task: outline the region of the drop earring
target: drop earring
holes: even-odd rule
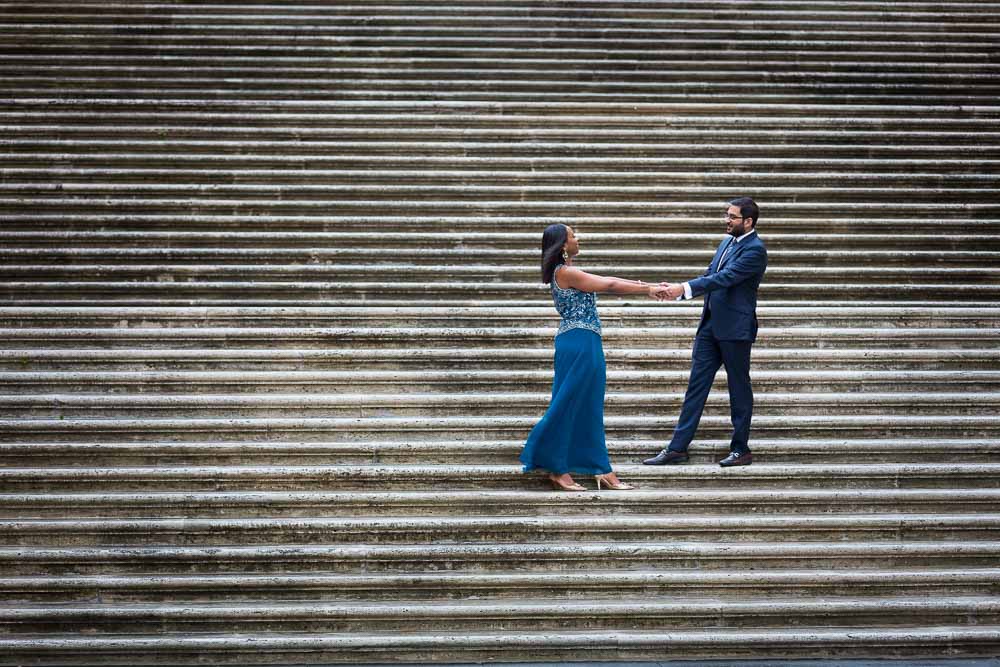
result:
[[[569,257],[568,254],[564,248],[562,252],[562,257],[564,261],[568,261]]]

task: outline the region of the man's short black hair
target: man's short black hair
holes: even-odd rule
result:
[[[738,206],[740,209],[740,214],[742,218],[752,218],[752,227],[756,226],[759,215],[759,208],[752,198],[748,197],[738,197],[728,202],[728,206]]]

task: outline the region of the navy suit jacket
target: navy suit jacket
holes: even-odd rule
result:
[[[711,317],[707,323],[716,339],[734,341],[755,341],[758,328],[756,315],[757,291],[767,265],[767,249],[758,234],[754,233],[737,244],[733,237],[726,237],[719,246],[705,274],[688,282],[693,296],[705,295],[699,331],[706,325],[707,310],[711,308]],[[730,243],[734,243],[719,270],[718,266],[722,253]]]

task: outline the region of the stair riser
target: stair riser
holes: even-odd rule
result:
[[[188,232],[217,232],[222,231],[262,233],[283,230],[290,233],[365,233],[376,227],[388,235],[402,233],[433,233],[449,237],[447,223],[460,224],[471,233],[484,234],[496,229],[495,219],[479,214],[448,218],[418,214],[372,217],[363,216],[266,215],[114,214],[90,212],[79,214],[55,214],[35,212],[5,215],[5,232],[71,231],[79,233],[148,231],[159,233],[181,230]],[[676,215],[666,218],[639,215],[591,217],[580,215],[569,218],[562,215],[545,218],[508,215],[504,232],[536,235],[548,224],[568,224],[588,234],[604,233],[635,234],[668,233],[680,234],[691,233],[711,234],[717,231],[712,210],[689,215]],[[874,232],[903,235],[913,232],[913,222],[896,218],[889,211],[859,212],[851,218],[833,218],[827,221],[826,231],[839,234],[870,234]],[[981,221],[945,211],[936,211],[933,220],[921,220],[942,234],[953,235],[967,234],[982,227]],[[767,221],[769,232],[789,234],[815,232],[815,226],[804,217],[773,212]],[[370,165],[375,169],[387,168],[383,165]],[[919,209],[913,212],[914,217],[922,215]]]
[[[389,662],[482,664],[495,661],[515,662],[628,661],[657,661],[668,651],[671,658],[694,660],[719,659],[738,660],[761,659],[811,659],[820,654],[844,658],[869,659],[875,657],[897,660],[912,659],[979,657],[990,658],[1000,652],[1000,641],[954,639],[945,643],[936,637],[933,641],[898,642],[891,645],[877,645],[861,639],[810,643],[804,640],[791,647],[785,640],[766,645],[758,643],[720,646],[717,642],[705,640],[693,645],[686,643],[680,645],[669,636],[661,642],[650,641],[645,648],[617,645],[610,641],[595,647],[592,642],[581,640],[575,645],[565,641],[560,648],[533,644],[518,648],[500,640],[489,641],[487,649],[456,649],[453,642],[441,638],[437,643],[423,642],[418,648],[316,648],[263,651],[250,637],[238,642],[254,648],[227,650],[199,649],[192,651],[183,646],[167,650],[158,648],[148,653],[146,647],[49,649],[33,644],[29,648],[0,645],[5,657],[0,662],[9,665],[43,665],[51,667],[82,667],[93,664],[135,666],[139,664],[172,667],[178,664],[198,664],[208,659],[215,665],[342,664],[385,664]],[[137,650],[143,656],[137,664]]]
[[[554,38],[572,39],[598,34],[659,36],[677,31],[691,37],[712,28],[742,27],[745,16],[733,10],[683,9],[616,14],[601,6],[578,16],[536,14],[525,8],[512,16],[511,8],[465,8],[469,15],[452,15],[459,7],[426,11],[422,8],[377,10],[368,16],[332,15],[321,9],[296,17],[274,13],[274,7],[255,8],[254,14],[229,17],[216,6],[208,8],[192,7],[182,14],[158,15],[111,9],[112,15],[58,12],[63,20],[52,21],[48,12],[29,12],[17,25],[4,25],[0,31],[14,35],[85,35],[95,37],[119,37],[123,34],[173,38],[183,36],[227,37],[235,42],[242,39],[337,35],[359,36],[382,30],[394,35],[454,36],[456,27],[487,40],[511,34],[531,35],[548,32]],[[826,6],[793,14],[753,9],[753,15],[769,19],[775,30],[813,31],[827,36],[831,31],[845,38],[859,32],[877,31],[884,27],[885,16],[873,11],[858,13],[831,11]],[[895,16],[896,26],[904,36],[933,33],[939,30],[951,35],[968,32],[976,34],[996,23],[989,11],[967,11],[961,6],[949,11],[943,7],[941,12],[908,13]],[[754,23],[745,34],[754,36],[761,30]]]
[[[524,313],[500,312],[464,313],[462,308],[444,308],[439,313],[427,308],[424,313],[396,312],[387,307],[384,313],[356,312],[337,312],[321,315],[248,315],[244,317],[221,315],[178,317],[124,313],[105,316],[81,316],[70,319],[53,314],[4,316],[0,309],[0,327],[9,328],[97,329],[102,328],[122,328],[141,329],[207,327],[215,328],[238,327],[265,327],[368,328],[377,329],[433,327],[479,329],[495,328],[520,329],[524,328],[551,329],[553,335],[561,319],[553,307],[548,313],[535,308],[526,309]],[[867,312],[836,313],[835,308],[797,313],[790,309],[775,309],[759,305],[757,312],[759,326],[766,329],[801,327],[830,328],[921,328],[934,329],[963,328],[994,329],[1000,339],[1000,309],[955,308],[953,313],[916,312],[918,308],[882,310],[874,306]],[[697,328],[701,315],[701,299],[690,306],[673,305],[655,306],[651,313],[644,305],[653,301],[637,294],[636,312],[614,307],[598,308],[603,327],[629,330],[639,328]]]
[[[88,635],[146,633],[314,633],[356,633],[371,632],[400,633],[429,632],[447,635],[452,633],[558,631],[667,631],[679,629],[750,628],[785,628],[809,624],[836,627],[872,626],[905,628],[917,625],[990,625],[1000,619],[1000,613],[965,609],[935,611],[922,609],[882,611],[846,610],[839,613],[832,610],[786,610],[768,613],[763,611],[744,616],[727,609],[678,614],[665,613],[646,616],[635,614],[581,616],[570,612],[533,616],[526,614],[491,618],[487,615],[440,619],[433,616],[425,617],[416,610],[406,618],[358,617],[352,618],[312,616],[259,620],[251,619],[217,620],[210,618],[202,620],[162,619],[139,613],[133,618],[106,621],[100,618],[60,619],[58,615],[48,623],[43,620],[7,625],[0,618],[0,632],[13,638],[26,633],[47,633],[70,632]]]
[[[641,103],[722,102],[732,87],[746,82],[735,76],[729,81],[710,82],[602,83],[570,83],[542,81],[518,82],[439,81],[399,82],[365,79],[329,83],[324,81],[248,83],[245,89],[239,91],[221,90],[208,81],[193,84],[131,81],[127,83],[43,82],[12,83],[5,87],[8,93],[22,97],[71,96],[115,100],[129,93],[166,101],[187,100],[196,102],[213,97],[225,100],[297,101],[304,100],[324,101],[335,95],[338,100],[382,101],[387,100],[423,101],[432,94],[442,99],[489,101],[508,103],[573,100],[581,103],[628,99]],[[932,83],[910,82],[888,83],[873,92],[873,85],[862,81],[842,82],[797,82],[757,82],[759,93],[746,101],[760,103],[777,102],[790,105],[823,103],[835,92],[853,92],[858,102],[870,105],[904,104],[919,96],[934,96],[939,103],[986,105],[993,102],[998,88],[988,83]],[[303,85],[315,86],[304,90]]]
[[[123,559],[113,562],[78,560],[73,563],[42,562],[23,560],[6,568],[8,576],[124,575],[155,570],[158,575],[232,572],[289,573],[423,573],[431,571],[482,573],[506,572],[514,569],[524,572],[576,572],[589,569],[620,569],[632,566],[664,571],[675,568],[717,571],[730,570],[746,562],[748,557],[739,555],[722,558],[699,556],[646,557],[634,560],[609,555],[604,558],[579,558],[565,559],[507,556],[495,560],[422,557],[418,560],[368,560],[362,563],[350,562],[341,558],[317,558],[311,561],[274,557],[265,562],[207,560],[167,561],[150,556],[143,559],[128,559],[128,550],[122,549]],[[788,555],[754,560],[754,571],[772,568],[855,569],[863,567],[928,567],[991,567],[996,565],[998,554],[964,555],[956,554],[926,555],[901,552],[891,556],[866,556],[861,557],[812,555],[799,557]]]
[[[179,277],[221,278],[245,275],[257,262],[255,274],[264,279],[280,276],[300,280],[336,278],[347,281],[378,280],[385,274],[402,270],[397,264],[407,264],[406,273],[414,278],[450,276],[465,281],[540,282],[537,267],[539,256],[535,250],[516,255],[482,252],[475,259],[477,266],[469,266],[470,254],[432,251],[418,255],[388,252],[377,254],[327,252],[277,253],[248,253],[217,255],[208,253],[98,254],[54,252],[39,256],[34,253],[0,253],[5,265],[0,275],[5,280],[76,278],[84,275],[105,280],[170,274]],[[819,250],[810,252],[769,253],[768,277],[785,283],[790,276],[843,278],[849,273],[859,274],[879,272],[906,285],[914,279],[905,269],[919,270],[926,281],[947,279],[985,281],[997,273],[991,269],[995,251],[918,253],[877,251],[867,255],[860,249],[851,256],[825,255]],[[666,252],[650,257],[581,257],[579,264],[585,270],[599,275],[668,274],[695,277],[705,272],[719,239],[714,239],[700,248],[682,252]]]
[[[1000,536],[1000,528],[993,526],[978,528],[948,527],[946,521],[941,528],[909,529],[889,525],[867,529],[754,529],[688,529],[592,531],[559,530],[540,525],[529,530],[477,530],[392,532],[363,529],[366,544],[416,544],[479,543],[494,544],[553,541],[577,542],[611,539],[633,542],[666,543],[677,540],[725,543],[807,541],[890,541],[894,540],[927,541],[995,540]],[[98,533],[67,532],[33,533],[0,529],[5,545],[21,547],[135,547],[168,544],[192,546],[232,545],[355,544],[358,538],[359,530],[311,529],[273,530],[261,531],[213,529],[206,532],[149,529],[133,532],[102,531]]]
[[[340,283],[321,280],[283,283],[279,280],[262,282],[220,281],[172,282],[166,280],[154,282],[116,281],[89,282],[81,281],[8,281],[0,282],[0,305],[43,306],[83,306],[95,303],[124,306],[166,305],[173,306],[209,305],[281,306],[286,305],[317,306],[344,299],[365,300],[377,305],[380,300],[409,303],[423,299],[477,302],[485,299],[536,300],[542,292],[542,286],[534,287],[531,283],[463,284],[442,282],[417,285],[380,283],[369,281],[358,283]],[[861,276],[850,282],[830,284],[763,283],[760,289],[761,298],[773,300],[807,300],[837,304],[863,290],[869,299],[889,299],[895,301],[927,301],[947,289],[951,301],[957,303],[1000,301],[1000,284],[992,284],[992,278],[984,278],[981,282],[954,286],[932,281],[890,285],[870,285],[867,277]],[[648,275],[634,278],[658,282],[662,276]]]
[[[75,467],[100,465],[111,467],[207,465],[239,466],[260,465],[276,466],[341,464],[346,465],[362,465],[374,463],[389,465],[505,465],[517,459],[521,446],[487,450],[454,450],[399,452],[334,452],[323,454],[292,452],[285,454],[231,454],[203,452],[199,454],[147,453],[124,454],[93,452],[57,454],[4,454],[4,461],[12,467]],[[814,463],[821,458],[824,463],[838,464],[873,463],[993,463],[997,457],[983,447],[975,451],[942,449],[938,450],[904,449],[896,451],[870,451],[862,449],[795,451],[773,451],[753,443],[755,455],[763,461],[789,463]],[[646,451],[608,447],[612,462],[636,462],[653,454],[666,443],[652,440]],[[691,464],[713,464],[729,455],[728,448],[718,447],[707,449],[699,442],[699,449],[690,453]]]
[[[454,256],[468,258],[470,244],[477,252],[499,257],[514,256],[526,261],[536,261],[540,233],[472,232],[455,235],[399,231],[386,234],[337,232],[191,232],[5,231],[0,232],[0,255],[12,258],[20,256],[64,259],[75,255],[101,257],[138,255],[135,244],[148,243],[145,253],[156,256],[181,257],[205,254],[209,256],[326,257],[405,257],[407,261]],[[878,255],[884,262],[899,254],[922,253],[940,257],[942,252],[969,254],[1000,251],[1000,239],[970,235],[901,234],[893,237],[890,249],[885,235],[871,233],[850,235],[781,232],[781,221],[768,220],[767,244],[770,258],[810,254],[825,264],[830,257],[851,256],[861,259]],[[624,234],[592,232],[586,235],[588,261],[617,262],[676,257],[693,253],[707,261],[722,235],[707,232],[710,219],[699,222],[707,233],[675,232]],[[342,173],[356,179],[361,172],[313,172],[324,182]],[[471,172],[467,177],[488,180],[508,172]],[[139,170],[147,178],[170,178],[172,172]],[[563,182],[575,176],[570,171],[551,176]],[[613,172],[594,174],[603,180],[616,178]],[[206,179],[211,173],[191,172],[191,178]],[[851,252],[834,250],[849,240]],[[311,172],[289,171],[288,176],[300,177]],[[47,177],[66,178],[66,174],[45,173]],[[261,177],[274,173],[270,170],[257,170]],[[536,173],[531,178],[546,178],[545,173]],[[588,227],[600,223],[596,220],[585,223]],[[678,224],[664,219],[664,226]],[[242,176],[234,172],[231,181]],[[622,178],[636,175],[623,173]],[[656,173],[658,180],[665,174]]]
[[[654,217],[641,231],[648,233],[669,231],[655,222],[655,217],[665,215],[699,218],[702,227],[686,226],[686,231],[717,231],[722,224],[706,225],[706,221],[718,221],[720,205],[733,195],[728,190],[688,192],[682,202],[668,195],[636,201],[634,195],[566,201],[565,197],[525,199],[520,191],[508,197],[478,197],[464,201],[453,193],[426,201],[412,199],[414,192],[387,192],[386,200],[378,200],[371,191],[352,199],[331,196],[315,200],[299,197],[290,200],[262,197],[191,198],[181,195],[158,197],[27,197],[11,196],[0,198],[0,205],[9,215],[191,215],[194,210],[205,216],[303,216],[328,218],[367,216],[435,217],[440,230],[440,217],[535,217],[535,224],[527,228],[503,227],[504,232],[544,230],[537,218],[555,218],[576,226],[575,218]],[[921,202],[907,228],[912,233],[915,222],[951,217],[996,218],[1000,211],[991,189],[977,196],[975,192],[958,201]],[[835,200],[845,209],[862,216],[898,218],[899,192],[890,191],[879,197],[876,192],[859,202],[856,194]],[[797,201],[804,193],[777,194],[769,204],[773,218],[808,217],[808,209]],[[706,166],[692,159],[668,160],[669,155],[617,155],[609,149],[608,156],[623,161],[657,157],[664,167],[698,169]],[[962,163],[964,174],[995,170],[1000,159],[1000,147],[996,157],[983,156]],[[307,162],[314,168],[329,168],[337,164],[337,158],[294,154],[284,159],[295,164]],[[940,155],[929,155],[919,160],[889,160],[896,169],[944,159]],[[787,169],[822,166],[828,169],[834,165],[832,158],[823,164],[799,158],[799,162],[784,160]],[[496,155],[486,154],[470,158],[485,160],[494,169],[506,166]],[[355,165],[350,156],[339,159],[356,167],[385,168],[388,164]],[[139,153],[135,159],[148,167],[156,163]],[[580,226],[587,231],[625,231],[607,227],[595,229]],[[562,157],[576,157],[575,152],[590,152],[582,146]],[[280,164],[280,154],[263,158]],[[863,161],[850,160],[855,168],[865,166]],[[97,155],[94,162],[107,163],[104,155]],[[454,152],[468,153],[468,147],[458,146]],[[73,162],[86,167],[86,162],[73,157]],[[239,155],[240,160],[253,165],[253,160]],[[207,147],[216,156],[219,147]]]
[[[993,489],[904,490],[890,488],[867,490],[841,489],[835,492],[789,488],[775,491],[745,489],[740,486],[733,486],[713,492],[644,489],[626,494],[607,492],[585,494],[580,496],[557,493],[526,493],[515,488],[505,493],[436,493],[425,490],[403,493],[338,491],[225,494],[215,492],[197,493],[78,494],[27,493],[3,495],[0,516],[6,519],[37,518],[64,519],[70,506],[78,518],[231,518],[346,518],[369,517],[578,516],[582,509],[590,516],[668,515],[679,503],[703,516],[728,516],[746,513],[761,515],[808,513],[827,515],[924,513],[962,516],[969,513],[990,514],[1000,500],[1000,491]]]
[[[228,14],[218,5],[175,7],[167,17],[146,7],[128,7],[99,2],[94,4],[74,5],[59,3],[26,9],[20,28],[50,29],[56,30],[82,24],[98,32],[117,25],[130,26],[134,31],[198,26],[200,30],[233,30],[244,26],[249,31],[281,32],[317,26],[363,28],[374,24],[397,28],[420,25],[453,26],[540,28],[620,29],[645,25],[651,28],[693,22],[699,25],[739,19],[744,15],[722,6],[714,11],[698,6],[676,7],[614,4],[573,7],[574,13],[566,13],[566,8],[522,5],[492,6],[472,2],[445,6],[379,5],[376,13],[364,5],[347,5],[335,12],[323,5],[288,5],[275,12],[275,7],[253,4],[233,5],[239,12]],[[754,15],[787,25],[837,25],[845,29],[878,24],[885,17],[872,5],[853,3],[822,7],[791,4],[754,8]],[[978,6],[943,3],[934,6],[933,12],[919,5],[900,7],[899,21],[910,29],[926,29],[940,22],[955,27],[977,21],[988,22],[993,18],[988,5]]]
[[[1000,136],[985,132],[894,133],[891,138],[906,149],[905,157],[897,157],[878,145],[885,137],[852,131],[851,140],[874,147],[851,170],[860,150],[841,147],[845,132],[801,131],[797,134],[749,130],[738,138],[758,142],[757,161],[772,167],[766,174],[717,172],[679,148],[680,144],[734,140],[721,129],[643,130],[569,127],[540,130],[437,128],[433,130],[389,127],[374,131],[328,128],[297,128],[295,132],[327,149],[290,142],[289,131],[266,128],[184,126],[165,122],[162,126],[104,129],[97,127],[0,125],[16,143],[3,144],[5,164],[1,180],[5,196],[75,192],[90,194],[226,194],[258,198],[277,189],[300,193],[393,191],[384,185],[388,178],[396,187],[422,185],[430,192],[455,193],[456,184],[501,193],[508,189],[564,192],[567,185],[592,194],[609,191],[635,195],[671,194],[665,183],[694,192],[751,189],[773,194],[811,188],[825,195],[834,187],[886,195],[885,189],[921,195],[922,188],[995,188],[989,175],[972,171],[982,158],[991,158],[990,147],[1000,144]],[[523,152],[500,154],[494,171],[488,163],[470,164],[469,159],[448,148],[458,145],[476,149],[475,156],[496,145],[517,140],[561,145],[559,153],[547,156],[537,172],[531,172]],[[614,158],[610,148],[628,143],[655,155],[670,155],[662,163],[639,157],[633,173],[624,170],[625,157]],[[372,141],[376,139],[426,145],[425,151],[386,155]],[[329,149],[338,142],[353,145],[373,143],[367,155],[357,155],[358,164],[348,163],[348,146],[339,154]],[[605,147],[599,160],[580,155],[572,163],[564,159],[575,147],[579,153],[599,139]],[[934,162],[932,158],[948,148],[971,151],[967,160]],[[165,136],[204,148],[179,154],[161,143]],[[82,160],[76,167],[52,166],[53,160],[69,154]],[[295,169],[292,161],[310,154],[320,162]],[[268,159],[289,164],[263,169],[256,163]],[[780,141],[795,141],[800,151],[792,156]],[[254,149],[250,155],[232,151],[231,143]],[[378,171],[359,169],[381,160]],[[54,131],[64,138],[64,143],[51,143]],[[134,143],[126,147],[114,142],[129,137]],[[828,167],[827,173],[815,174],[817,165]],[[96,164],[96,155],[104,154],[104,163]]]
[[[734,128],[736,117],[722,112],[691,116],[684,108],[669,116],[608,115],[607,110],[578,109],[579,113],[549,114],[492,113],[488,110],[449,113],[434,109],[395,113],[359,109],[353,114],[284,111],[277,113],[272,109],[240,111],[206,102],[203,109],[172,110],[136,109],[93,110],[104,102],[90,99],[85,105],[66,98],[58,110],[13,99],[0,114],[0,124],[10,128],[10,138],[34,139],[46,142],[102,138],[106,143],[125,136],[160,141],[168,137],[207,140],[254,138],[261,140],[291,139],[329,140],[352,137],[356,140],[379,138],[447,141],[504,140],[525,135],[537,141],[646,142],[652,139],[692,142],[741,136],[754,143],[768,145],[775,137],[808,145],[831,143],[846,136],[861,142],[885,147],[884,140],[890,136],[894,146],[936,146],[946,137],[954,145],[991,145],[998,135],[992,113],[940,119],[926,108],[908,118],[896,116],[892,110],[882,110],[873,116],[847,118],[831,109],[808,116],[788,116],[786,107],[774,106],[766,116],[738,116],[739,129]],[[962,163],[958,158],[946,164],[931,164],[917,173],[882,168],[875,171],[913,178],[929,173],[956,173],[947,166]],[[55,164],[36,157],[38,170],[71,173],[78,167]],[[772,173],[746,173],[747,183],[769,182],[777,176]],[[317,166],[308,164],[304,170],[278,172],[298,178],[307,177]],[[103,172],[128,153],[117,153],[109,164],[92,165]],[[846,179],[862,178],[866,171],[840,174]],[[462,175],[466,178],[481,178],[475,169]],[[971,178],[983,179],[985,175],[959,171]],[[716,166],[711,173],[730,178]],[[372,160],[372,156],[358,155],[359,161]],[[182,160],[192,159],[179,152],[175,157]],[[116,61],[128,59],[123,56],[108,56]],[[810,172],[799,172],[799,177],[810,178]],[[58,133],[42,129],[58,126]],[[647,176],[641,171],[635,172],[639,179]]]
[[[416,352],[409,358],[394,358],[390,353],[381,358],[368,357],[335,359],[333,355],[302,355],[297,362],[294,358],[265,361],[243,360],[236,358],[211,362],[204,359],[216,356],[209,353],[164,359],[128,360],[131,355],[124,352],[116,357],[81,351],[74,356],[59,359],[54,355],[27,354],[22,357],[0,354],[0,372],[147,372],[151,374],[177,371],[192,372],[287,372],[302,371],[311,372],[351,370],[360,366],[372,371],[392,371],[437,370],[441,365]],[[762,358],[761,351],[754,350],[753,368],[768,372],[799,371],[806,365],[816,364],[827,370],[892,372],[899,371],[977,371],[999,362],[988,352],[979,355],[974,353],[954,355],[954,350],[942,350],[939,358],[889,360],[817,359],[803,359],[790,355],[787,360]],[[539,350],[536,360],[529,356],[512,359],[448,359],[449,368],[458,371],[506,371],[510,372],[551,371],[552,350]],[[686,373],[690,366],[690,358],[646,359],[623,358],[606,349],[608,372],[629,371],[646,371]],[[3,393],[15,393],[13,384],[4,388]]]
[[[157,400],[147,405],[143,395],[90,398],[74,402],[74,395],[64,394],[55,399],[44,396],[4,397],[0,404],[0,420],[21,419],[175,419],[356,418],[517,417],[544,413],[549,401],[548,395],[531,395],[523,400],[500,399],[484,405],[476,396],[463,402],[418,399],[407,405],[372,400],[370,406],[353,402],[346,404],[323,398],[307,404],[304,394],[289,401],[267,400],[265,393],[246,397],[246,406],[234,401],[191,399],[189,395],[178,397],[178,401]],[[891,400],[879,398],[843,400],[823,394],[804,393],[793,403],[758,391],[755,395],[754,417],[774,418],[817,415],[858,417],[858,429],[877,422],[878,417],[885,415],[941,418],[941,428],[947,428],[949,416],[992,416],[997,414],[1000,402],[989,399],[963,401],[956,399],[919,401],[907,396]],[[675,395],[648,394],[608,396],[603,411],[607,417],[631,417],[674,418],[680,412],[683,386],[678,385]],[[726,414],[730,411],[728,398],[724,392],[708,396],[707,414]],[[406,395],[401,393],[392,399],[403,403]],[[640,410],[634,407],[636,400],[643,401]]]
[[[250,648],[225,650],[207,649],[190,650],[185,644],[169,650],[157,647],[154,651],[145,647],[103,648],[99,646],[66,650],[40,648],[36,645],[9,647],[0,642],[5,657],[0,663],[15,666],[83,667],[94,664],[122,666],[196,664],[207,659],[216,665],[248,665],[301,664],[333,665],[383,664],[399,660],[412,664],[434,663],[482,664],[494,661],[516,662],[621,661],[659,661],[668,650],[672,658],[694,660],[719,659],[738,660],[761,659],[810,659],[819,654],[858,659],[877,657],[888,659],[971,658],[990,658],[1000,652],[1000,641],[955,639],[945,644],[939,639],[876,646],[863,639],[810,643],[802,641],[803,646],[791,646],[781,641],[766,645],[719,646],[708,639],[693,645],[678,645],[674,640],[659,642],[649,641],[647,649],[613,645],[611,641],[596,647],[590,642],[579,640],[579,646],[564,641],[559,648],[531,645],[511,648],[499,639],[487,642],[490,647],[478,649],[460,649],[444,638],[434,642],[421,642],[418,648],[319,648],[262,650],[248,638],[238,642]],[[137,650],[143,657],[137,663]]]
[[[29,480],[0,479],[0,493],[54,493],[167,491],[172,492],[251,491],[258,490],[281,491],[360,491],[370,488],[376,481],[362,477],[350,478],[321,475],[301,475],[245,476],[241,478],[221,478],[206,474],[201,476],[193,474],[163,479],[151,478],[102,478],[82,474],[76,478],[48,479],[40,474]],[[822,489],[831,487],[851,490],[896,488],[907,489],[942,489],[947,488],[990,489],[1000,487],[1000,480],[983,479],[974,473],[918,476],[912,474],[880,477],[857,477],[834,475],[796,476],[792,478],[750,477],[734,473],[742,489]],[[399,477],[377,480],[378,486],[386,491],[423,491],[436,484],[447,483],[454,488],[511,489],[540,492],[551,487],[539,476],[498,476],[486,479],[444,480]],[[700,476],[651,478],[631,474],[628,480],[650,490],[661,489],[709,489],[720,490],[730,488],[735,481],[714,476]]]
[[[651,158],[664,159],[663,170],[707,171],[719,168],[698,155],[702,150],[719,148],[702,142],[632,140],[628,141],[590,140],[535,137],[529,142],[512,142],[508,137],[496,142],[438,137],[433,141],[322,141],[242,140],[223,136],[208,140],[193,139],[172,141],[163,136],[147,140],[99,140],[41,137],[10,138],[0,145],[12,159],[8,167],[49,167],[55,158],[78,157],[85,161],[73,161],[72,166],[106,168],[132,166],[144,168],[172,165],[218,167],[222,159],[230,166],[251,167],[262,158],[287,163],[307,163],[308,169],[329,169],[338,166],[358,169],[364,166],[392,167],[415,161],[453,168],[473,160],[483,160],[477,167],[498,171],[513,159],[522,172],[531,158],[543,159],[543,167],[559,165],[566,170],[603,171],[610,163],[617,171],[628,159],[646,159],[635,164],[641,170]],[[1000,143],[985,138],[977,145],[959,147],[965,154],[957,159],[955,149],[943,144],[888,144],[876,142],[833,145],[789,137],[791,141],[754,146],[756,150],[736,144],[731,145],[732,158],[745,158],[760,165],[776,164],[783,171],[811,171],[802,166],[839,167],[838,171],[849,171],[849,167],[895,173],[910,165],[920,165],[915,173],[976,175],[975,167],[995,164],[1000,155]],[[111,191],[190,192],[211,203],[212,188],[181,188],[146,184],[136,188],[103,188],[93,181],[65,188],[67,196],[78,191],[100,200]],[[517,197],[494,195],[504,190],[449,187],[426,199],[482,200],[484,192],[495,194],[485,199],[510,199],[516,203]],[[628,182],[628,192],[640,202],[676,199],[678,192],[662,185],[673,180],[664,178],[650,191],[635,191],[636,181]],[[421,188],[402,188],[384,183],[371,188],[347,187],[344,192],[386,193],[385,198],[398,203],[400,192],[413,192],[417,199],[425,198]],[[732,175],[691,187],[700,196],[683,202],[707,201],[706,195],[736,181]],[[796,205],[793,198],[776,196],[796,183],[786,180],[764,192],[777,203]],[[940,197],[913,188],[913,194],[923,204],[964,201],[961,197]],[[264,199],[269,188],[243,188],[222,186],[214,189],[242,192],[242,197]],[[107,92],[63,85],[61,95],[110,96]],[[858,202],[849,190],[841,194],[828,183],[821,191],[839,201]],[[197,92],[151,90],[151,97],[193,98]],[[49,98],[51,91],[14,88],[8,93]],[[983,204],[991,203],[984,193],[972,189],[963,196]],[[891,202],[893,193],[874,190],[872,202]],[[63,193],[52,185],[34,190],[35,195]],[[346,97],[364,97],[369,94],[362,90]],[[563,187],[551,187],[550,191],[566,195]],[[724,203],[727,194],[718,194],[714,201]],[[553,198],[539,195],[536,200],[551,202]],[[307,194],[289,199],[309,201]],[[617,202],[629,202],[621,197],[608,197]],[[145,157],[154,158],[146,163],[135,162]],[[52,156],[48,161],[39,159],[40,154]],[[406,97],[414,93],[400,93],[392,97]],[[73,203],[71,199],[59,199],[64,205]],[[109,158],[98,164],[97,155]],[[592,192],[583,202],[595,199]],[[991,188],[989,181],[978,187]]]
[[[520,425],[463,423],[434,425],[417,420],[397,424],[357,423],[351,425],[302,422],[298,424],[273,423],[263,419],[258,422],[225,424],[215,420],[208,424],[129,420],[122,423],[75,422],[71,420],[35,425],[27,420],[17,425],[5,424],[0,434],[0,442],[25,443],[36,441],[108,441],[133,442],[160,439],[182,442],[209,439],[223,441],[270,440],[295,440],[303,442],[361,442],[384,439],[419,441],[448,439],[507,440],[524,440],[533,425],[533,420],[526,420]],[[1000,438],[1000,425],[980,419],[947,418],[913,421],[886,420],[883,414],[881,419],[864,419],[858,417],[832,422],[819,417],[814,424],[796,422],[786,417],[766,420],[755,415],[753,437],[760,439],[787,438],[920,438],[929,440],[962,437],[981,439]],[[675,424],[669,419],[655,425],[616,420],[606,422],[606,435],[614,439],[668,442]],[[698,433],[699,439],[723,440],[731,436],[732,427],[719,410],[702,418]]]
[[[161,382],[155,380],[122,382],[94,380],[85,382],[51,382],[0,380],[0,394],[20,396],[74,393],[96,395],[189,394],[193,392],[209,394],[241,394],[262,397],[270,393],[278,394],[325,395],[368,393],[374,395],[405,395],[430,392],[466,393],[515,392],[550,393],[553,378],[539,377],[530,379],[417,381],[360,378],[353,382],[346,379],[326,382],[318,381],[297,383],[274,381],[235,380],[225,381],[198,380]],[[986,393],[1000,393],[1000,379],[937,380],[933,377],[894,380],[890,377],[881,380],[874,377],[861,380],[816,378],[812,380],[796,377],[784,379],[779,378],[755,379],[753,384],[762,406],[766,405],[768,391],[786,393],[869,392],[934,392],[944,388],[951,392]],[[647,392],[683,394],[687,385],[687,376],[649,379],[608,379],[607,392]],[[725,372],[719,372],[713,389],[717,394],[726,395]],[[654,400],[649,406],[659,409],[663,404]],[[612,413],[616,408],[610,404],[605,407]]]
[[[52,579],[51,591],[18,591],[7,588],[0,589],[0,600],[5,605],[91,604],[98,595],[103,602],[110,604],[192,604],[255,603],[263,599],[274,602],[357,602],[456,601],[473,597],[478,600],[519,600],[529,598],[575,601],[602,599],[629,601],[646,595],[669,597],[702,595],[724,598],[733,593],[733,583],[657,585],[652,583],[636,585],[612,579],[587,585],[581,582],[566,586],[555,584],[542,585],[543,577],[536,574],[537,584],[520,583],[508,586],[485,585],[470,587],[447,585],[448,588],[401,584],[388,591],[383,587],[344,587],[337,583],[323,585],[268,584],[250,579],[228,587],[159,585],[155,588],[108,586],[75,587],[58,583],[59,579]],[[768,583],[748,582],[738,586],[740,594],[748,597],[785,595],[791,589],[804,597],[847,596],[878,598],[893,595],[948,597],[997,594],[1000,590],[995,581],[973,581],[948,585],[922,584],[891,584],[876,579],[850,584],[804,583],[793,579]],[[282,577],[269,577],[280,582]],[[766,572],[758,570],[757,577]]]

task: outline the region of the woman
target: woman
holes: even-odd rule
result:
[[[626,490],[635,488],[621,482],[612,470],[606,446],[603,416],[606,370],[601,337],[601,326],[596,307],[596,293],[656,295],[662,288],[637,281],[599,276],[582,271],[573,266],[573,260],[579,252],[579,245],[572,227],[554,223],[543,232],[541,269],[543,282],[550,285],[555,306],[562,318],[555,340],[554,376],[551,401],[546,413],[532,430],[520,456],[525,471],[545,470],[555,489],[567,491],[586,491],[584,487],[574,481],[570,473],[595,475],[598,491],[604,485],[611,489]]]

